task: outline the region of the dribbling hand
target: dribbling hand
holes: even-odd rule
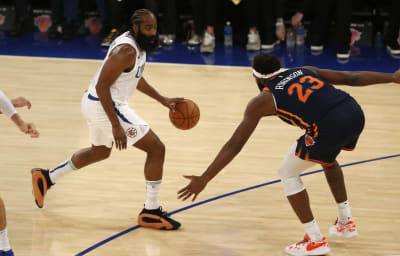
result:
[[[181,97],[175,98],[169,98],[165,97],[162,104],[167,107],[171,110],[173,110],[175,107],[176,103],[181,102],[185,99]]]
[[[112,129],[113,134],[115,143],[115,147],[119,150],[122,150],[127,148],[127,137],[124,130],[121,125],[117,125],[119,126],[113,126]]]
[[[194,200],[196,199],[198,194],[204,189],[207,184],[206,180],[200,176],[188,176],[184,175],[183,177],[192,181],[186,186],[177,192],[178,194],[178,199],[182,198],[182,202],[194,195],[192,201],[196,201]]]

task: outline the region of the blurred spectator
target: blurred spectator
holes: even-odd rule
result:
[[[256,51],[261,49],[272,50],[279,40],[285,40],[285,27],[283,18],[284,14],[284,0],[245,0],[245,6],[249,27],[248,39],[246,49],[250,51]],[[261,39],[259,38],[261,33]]]
[[[100,31],[100,37],[103,41],[107,36],[108,34],[111,30],[111,18],[110,9],[109,0],[96,0],[97,6],[100,16],[102,23],[102,27]]]
[[[161,33],[160,36],[161,42],[165,45],[170,45],[174,43],[176,37],[177,15],[177,11],[176,0],[145,0],[145,7],[153,12],[157,17],[161,9],[163,15],[161,21],[159,25]]]
[[[338,45],[337,58],[346,59],[350,57],[350,44],[351,36],[350,27],[352,7],[352,0],[326,0],[322,1],[316,0],[303,0],[300,5],[303,8],[297,12],[291,19],[292,25],[296,27],[300,25],[306,11],[306,8],[311,7],[311,28],[310,32],[311,40],[311,45],[310,47],[312,51],[322,51],[323,49],[324,36],[329,29],[331,24],[331,11],[335,9],[334,15],[336,23],[335,31]]]
[[[11,29],[9,33],[12,36],[18,36],[24,32],[27,28],[28,14],[28,10],[29,6],[27,0],[14,0],[15,10],[15,20]]]
[[[400,1],[398,0],[391,0],[391,5],[389,18],[388,29],[385,36],[385,44],[390,53],[396,55],[400,54],[400,46],[398,41],[400,24]]]
[[[124,31],[128,30],[129,22],[130,17],[135,10],[138,9],[143,8],[143,5],[139,5],[141,4],[136,1],[130,0],[109,0],[110,11],[111,15],[111,30],[101,43],[102,46],[108,47],[114,39]]]
[[[200,52],[205,53],[213,53],[215,46],[215,30],[217,11],[217,1],[213,0],[192,0],[193,15],[194,19],[195,32],[191,39],[187,42],[192,45],[200,41],[198,36],[204,33],[200,47]]]
[[[68,40],[74,39],[78,34],[78,30],[80,22],[79,21],[78,12],[79,4],[79,0],[51,0],[51,4],[52,16],[53,23],[48,32],[48,37],[53,39],[62,37],[63,39]]]

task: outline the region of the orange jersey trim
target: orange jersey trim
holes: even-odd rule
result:
[[[263,90],[266,91],[270,92],[270,89],[266,87],[264,87]]]
[[[356,148],[350,148],[352,149],[348,148],[344,148],[343,146],[342,150],[348,151],[352,151]]]
[[[285,111],[281,109],[277,108],[277,111],[283,113],[296,119],[297,120],[306,127],[309,128],[310,126],[310,125],[302,120],[303,119],[298,116],[289,112]]]

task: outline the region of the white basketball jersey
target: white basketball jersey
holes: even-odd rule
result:
[[[144,70],[146,59],[146,51],[140,51],[138,46],[136,42],[129,32],[125,32],[114,40],[110,46],[106,56],[100,68],[95,76],[92,80],[88,90],[91,95],[98,98],[96,91],[96,86],[102,69],[105,63],[113,49],[119,45],[124,44],[128,44],[132,46],[136,51],[136,58],[135,65],[131,71],[127,72],[122,72],[121,74],[111,86],[110,89],[112,99],[114,103],[121,104],[128,104],[129,100],[133,95],[137,87],[138,82],[141,78]]]

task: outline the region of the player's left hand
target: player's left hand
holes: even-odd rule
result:
[[[27,106],[28,109],[32,108],[30,107],[32,106],[30,101],[23,97],[18,97],[16,98],[11,100],[12,103],[14,107],[19,108],[26,106]]]
[[[392,82],[399,83],[400,83],[400,69],[398,69],[393,75],[393,79],[394,81]]]
[[[177,192],[178,194],[178,199],[182,198],[182,202],[194,195],[192,201],[196,201],[194,200],[196,199],[198,194],[206,187],[207,183],[207,182],[204,178],[200,176],[196,176],[192,175],[193,176],[188,176],[184,175],[184,178],[191,180],[191,182],[186,186]]]
[[[181,97],[173,98],[171,98],[165,97],[162,103],[163,105],[167,107],[171,110],[173,110],[174,109],[176,104],[179,102],[183,101],[185,99]]]

